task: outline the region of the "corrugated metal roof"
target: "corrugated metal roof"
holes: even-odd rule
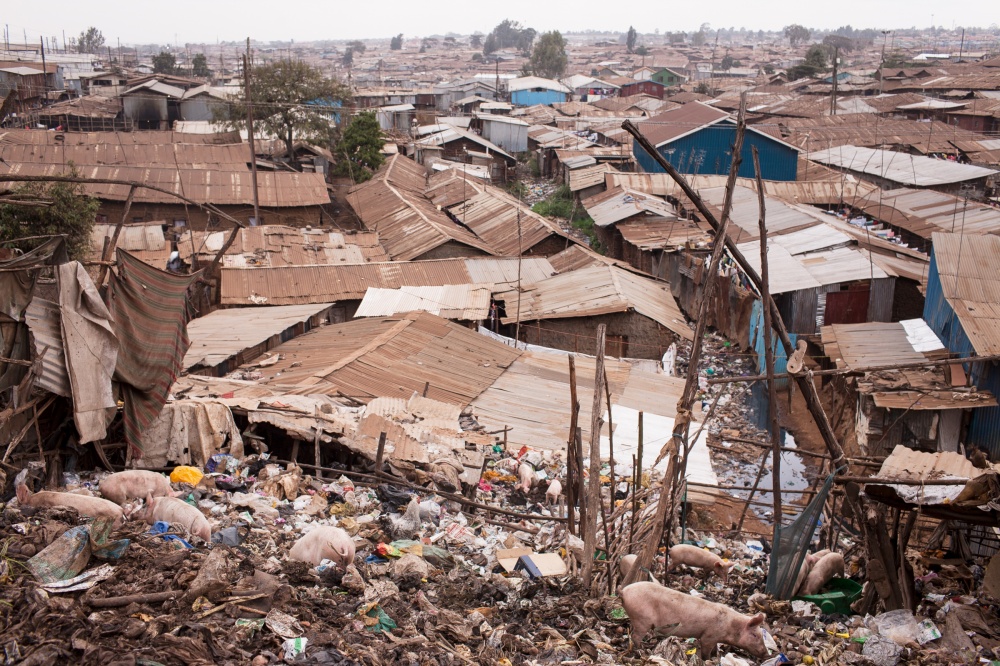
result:
[[[280,225],[264,225],[242,228],[224,256],[223,265],[233,267],[266,267],[378,262],[389,261],[389,257],[379,241],[377,232],[362,231],[353,233],[314,228],[299,228]],[[233,232],[227,230],[219,232],[197,231],[185,231],[178,240],[177,245],[181,257],[186,263],[193,265],[192,257],[196,254],[200,262],[211,262]]]
[[[836,148],[811,152],[806,157],[810,160],[856,172],[872,175],[905,185],[928,187],[975,180],[1000,173],[996,170],[939,159],[885,150],[879,150],[848,145],[844,145]]]
[[[928,353],[945,349],[940,341],[923,320],[909,320],[905,326],[903,322],[871,322],[856,324],[838,324],[821,327],[821,337],[826,355],[840,368],[857,368],[896,364],[917,363],[933,358]],[[920,346],[921,350],[915,349],[915,345]]]
[[[59,165],[63,166],[72,163],[77,166],[107,166],[164,168],[169,165],[184,169],[202,169],[211,168],[216,170],[248,172],[248,147],[244,144],[139,144],[114,142],[103,144],[78,144],[71,142],[64,144],[30,144],[8,143],[0,141],[0,158],[9,163],[25,163]]]
[[[586,199],[581,202],[596,225],[601,226],[608,226],[636,216],[653,216],[669,220],[675,220],[674,207],[664,200],[637,190],[619,186]]]
[[[642,250],[662,249],[667,250],[683,247],[691,243],[704,247],[713,237],[707,224],[692,220],[653,218],[636,218],[617,224],[615,228],[626,242]]]
[[[188,322],[187,329],[191,344],[184,358],[183,367],[185,371],[198,367],[215,367],[242,352],[257,346],[305,321],[329,308],[331,303],[289,306],[235,308],[218,310]],[[258,354],[242,359],[245,363],[254,359]]]
[[[408,260],[416,258],[446,243],[454,241],[490,254],[497,253],[469,231],[455,223],[424,196],[427,173],[426,169],[409,158],[398,155],[389,158],[370,181],[352,188],[346,199],[368,230],[378,231],[383,246],[394,260]]]
[[[936,232],[932,236],[933,252],[943,294],[959,319],[962,327],[978,355],[1000,354],[1000,237],[991,235],[971,236]]]
[[[431,261],[276,267],[268,268],[222,268],[221,273],[221,304],[226,305],[284,305],[310,303],[324,303],[348,300],[361,300],[370,287],[397,289],[404,286],[438,286],[450,284],[490,284],[502,289],[517,283],[518,258],[457,258]],[[556,271],[546,258],[526,257],[521,260],[521,276],[523,285],[550,276]]]
[[[649,119],[638,124],[639,129],[644,136],[657,148],[703,128],[723,121],[730,117],[729,113],[700,102],[696,101],[654,116]]]
[[[424,194],[434,205],[449,208],[485,191],[484,183],[482,179],[473,174],[459,169],[449,168],[442,171],[432,173],[428,179]]]
[[[495,144],[477,134],[452,125],[436,125],[437,130],[418,140],[414,143],[421,146],[442,146],[457,140],[468,140],[485,148],[487,153],[499,155],[512,164],[517,161],[514,157]]]
[[[931,190],[900,188],[892,190],[880,190],[873,192],[863,199],[852,204],[876,220],[899,227],[925,239],[929,239],[934,231],[959,232],[969,234],[1000,234],[1000,209],[984,205],[955,196]]]
[[[484,191],[451,208],[450,212],[477,236],[502,256],[517,256],[554,235],[563,236],[562,232],[557,225],[518,202],[515,198],[496,188],[485,187]]]
[[[512,92],[537,88],[567,93],[573,92],[559,81],[533,76],[528,76],[512,79],[507,82],[507,88],[509,92]]]
[[[691,339],[692,332],[669,289],[669,285],[639,276],[615,266],[603,265],[584,268],[555,276],[524,289],[519,298],[516,290],[495,293],[496,300],[505,302],[506,315],[502,320],[506,325],[518,320],[518,303],[520,302],[520,321],[583,317],[633,310],[657,322],[685,339]]]
[[[730,220],[729,235],[735,242],[744,242],[759,238],[759,202],[756,188],[737,186],[733,193]],[[780,199],[765,194],[766,226],[769,238],[818,225],[817,213],[798,208]],[[704,202],[716,210],[717,219],[720,219],[725,196],[725,187],[701,189],[699,193]]]
[[[605,174],[618,172],[610,163],[601,162],[593,166],[573,169],[568,172],[569,189],[573,192],[577,192],[581,190],[602,184],[605,180]]]
[[[791,202],[807,204],[838,205],[876,191],[878,188],[868,183],[860,182],[854,177],[837,174],[839,179],[826,181],[764,181],[765,194]],[[660,196],[668,196],[676,198],[684,196],[682,190],[668,174],[609,173],[605,178],[608,189],[618,185]],[[725,187],[726,176],[695,175],[686,177],[689,183],[695,191],[713,188]],[[750,179],[737,179],[737,185],[755,190],[755,183]],[[803,161],[799,163],[812,164]],[[814,164],[818,168],[824,168]]]
[[[367,318],[343,324],[327,326],[294,339],[274,349],[282,357],[276,364],[268,367],[262,383],[277,386],[294,386],[296,393],[343,394],[366,403],[377,397],[409,398],[429,384],[427,397],[464,407],[494,383],[522,352],[459,325],[429,314],[420,312],[387,318]]]
[[[55,132],[48,130],[30,130],[5,128],[0,131],[0,144],[67,145],[151,145],[162,144],[166,145],[181,144],[241,144],[242,140],[239,132],[235,131],[207,134],[187,133],[171,131],[149,130],[137,132]]]
[[[389,316],[401,313],[420,311],[428,312],[446,319],[465,321],[483,321],[488,317],[491,297],[492,285],[470,284],[423,287],[403,287],[396,289],[369,288],[354,317],[374,317]]]
[[[30,302],[25,312],[25,320],[31,333],[34,344],[34,355],[41,358],[41,372],[35,379],[36,386],[55,394],[66,397],[71,397],[72,391],[66,366],[64,346],[62,337],[60,308],[58,303],[35,297]]]

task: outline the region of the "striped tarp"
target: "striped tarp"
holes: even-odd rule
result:
[[[186,327],[189,317],[187,289],[200,275],[200,271],[192,275],[177,275],[160,270],[144,263],[126,251],[117,249],[117,270],[109,280],[110,310],[113,316],[115,332],[121,345],[114,377],[120,383],[124,405],[124,426],[126,439],[132,448],[132,454],[138,458],[142,456],[141,434],[156,418],[166,402],[170,387],[181,369],[184,356],[190,344]]]

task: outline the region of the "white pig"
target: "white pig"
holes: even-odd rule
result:
[[[660,633],[686,638],[700,639],[702,659],[716,653],[719,642],[741,648],[759,658],[763,658],[767,653],[763,636],[764,613],[747,617],[726,606],[676,591],[655,583],[639,582],[627,586],[621,590],[622,604],[629,616],[632,626],[632,639],[637,645],[651,629],[657,629]]]
[[[26,484],[21,484],[16,487],[16,494],[18,501],[21,505],[37,508],[71,508],[76,510],[80,515],[93,518],[113,519],[114,526],[119,527],[124,521],[123,511],[118,505],[105,499],[72,493],[45,491],[32,493]]]
[[[305,562],[315,565],[319,565],[323,559],[329,559],[337,563],[344,568],[353,563],[355,556],[355,545],[352,539],[343,529],[331,526],[320,526],[299,538],[289,552],[289,559]]]
[[[845,562],[842,554],[834,552],[829,552],[813,565],[800,592],[801,595],[813,595],[819,593],[826,584],[836,575],[843,576],[845,571]]]
[[[551,504],[557,504],[562,491],[562,485],[559,479],[553,479],[546,490],[546,500]]]
[[[129,500],[143,498],[149,495],[156,497],[174,495],[168,478],[160,473],[144,470],[129,470],[111,474],[100,482],[99,489],[103,497],[121,506]]]
[[[815,563],[825,555],[831,551],[827,549],[813,554],[807,554],[799,570],[793,590],[793,594],[798,594],[800,589],[804,583],[808,576],[810,571]]]
[[[206,542],[211,542],[211,528],[208,521],[199,509],[179,499],[172,497],[153,497],[147,494],[145,506],[136,516],[150,525],[160,521],[166,522],[172,525],[179,525],[192,535],[199,537]]]
[[[732,564],[709,551],[690,545],[680,544],[671,547],[668,553],[668,571],[673,571],[677,566],[683,564],[691,567],[702,568],[706,577],[713,572],[720,576],[724,582],[728,582],[728,577]]]
[[[528,493],[533,485],[536,479],[535,471],[531,464],[524,462],[518,467],[518,475],[519,481],[517,485],[524,493]]]
[[[635,564],[638,558],[637,554],[628,554],[620,559],[619,566],[621,581],[624,581],[628,576]],[[656,582],[650,573],[646,572],[645,576],[640,576],[640,578],[647,578],[653,582]]]

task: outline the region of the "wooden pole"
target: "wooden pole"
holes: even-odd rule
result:
[[[638,512],[637,492],[641,481],[637,475],[638,471],[636,454],[633,454],[632,459],[633,463],[632,486],[632,508],[630,521],[629,546],[629,553],[631,553],[634,546],[634,540],[635,524]]]
[[[567,486],[566,490],[567,502],[567,520],[570,533],[576,533],[575,513],[578,499],[577,484],[581,472],[576,459],[576,446],[579,411],[580,407],[577,394],[575,358],[572,354],[568,356],[571,405],[571,415],[569,435],[567,442]]]
[[[587,520],[584,532],[584,555],[583,578],[588,587],[593,583],[593,561],[596,543],[597,517],[601,503],[600,492],[600,470],[601,466],[600,443],[601,418],[603,397],[602,386],[604,379],[604,352],[606,333],[606,324],[599,324],[596,335],[597,343],[595,367],[594,388],[591,417],[590,448],[590,472],[587,484]]]
[[[314,439],[314,455],[316,468],[316,480],[323,480],[322,471],[321,448],[322,429],[318,423],[317,424]],[[316,413],[318,414],[318,408],[316,408]]]
[[[761,460],[756,476],[755,480],[742,511],[739,521],[736,528],[736,533],[739,534],[742,529],[747,511],[756,493],[763,474],[770,451],[765,451]]]
[[[609,462],[610,470],[609,474],[611,490],[609,501],[609,507],[613,510],[615,498],[615,487],[616,483],[615,470],[614,449],[612,409],[611,394],[606,369],[605,367],[604,378],[604,383],[608,417],[609,451]]]
[[[381,432],[379,436],[375,465],[375,471],[376,475],[382,475],[384,450],[386,442],[386,432]]]
[[[122,229],[125,224],[133,202],[136,189],[134,185],[130,187],[124,206],[122,215],[110,239],[104,248],[102,256],[102,262],[109,262],[113,254]],[[99,289],[105,282],[109,268],[109,264],[102,264],[97,283]]]
[[[766,372],[769,378],[767,382],[768,396],[768,418],[772,447],[772,488],[774,530],[772,544],[778,544],[782,513],[780,484],[781,476],[781,447],[776,405],[777,397],[774,376],[774,350],[772,346],[772,325],[770,308],[762,307],[763,314],[765,357]],[[766,209],[763,184],[761,176],[758,150],[756,146],[752,146],[752,152],[758,193],[759,215],[759,238],[761,261],[761,287],[762,303],[770,299],[769,284],[769,273],[767,251]]]
[[[250,156],[255,225],[262,225],[260,216],[258,190],[256,156],[254,132],[254,124],[251,79],[250,40],[248,36],[247,41],[247,52],[243,59],[243,69],[247,110],[247,122]],[[294,158],[290,154],[289,159]]]

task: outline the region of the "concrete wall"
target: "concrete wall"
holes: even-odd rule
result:
[[[587,317],[583,317],[527,322],[522,322],[520,329],[520,339],[525,342],[578,353],[594,354],[596,349],[596,329],[601,322],[607,325],[607,340],[606,353],[617,356],[622,355],[632,358],[660,359],[669,346],[677,340],[677,336],[669,330],[643,315],[632,311]],[[619,351],[622,347],[615,342],[618,336],[625,338],[624,355]]]

